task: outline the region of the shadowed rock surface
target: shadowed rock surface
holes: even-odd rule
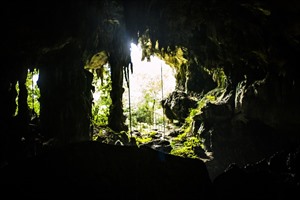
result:
[[[209,180],[203,162],[179,158],[148,149],[132,147],[114,147],[87,142],[69,145],[82,140],[91,140],[92,76],[84,67],[93,64],[91,58],[103,51],[107,53],[111,71],[112,89],[110,94],[112,101],[108,118],[108,127],[117,132],[127,131],[122,102],[124,73],[130,64],[129,42],[137,43],[141,36],[147,36],[143,51],[145,58],[149,58],[153,52],[177,56],[167,59],[176,71],[176,86],[182,93],[166,100],[166,117],[184,122],[194,104],[189,98],[197,98],[198,103],[205,94],[210,100],[217,99],[221,101],[210,104],[197,114],[192,123],[196,124],[192,133],[204,140],[204,145],[214,158],[205,164],[213,180],[213,195],[223,198],[248,199],[286,199],[299,195],[299,152],[286,155],[282,154],[270,158],[273,153],[289,146],[300,144],[300,103],[299,65],[300,45],[300,1],[267,0],[216,0],[212,1],[202,0],[86,0],[70,2],[64,1],[8,1],[2,4],[0,15],[2,35],[0,53],[2,69],[0,76],[0,165],[10,164],[1,170],[1,195],[20,195],[39,198],[76,197],[81,194],[101,197],[140,199],[188,198],[187,194],[199,199],[209,193]],[[36,131],[32,131],[32,114],[27,101],[29,91],[25,84],[28,71],[39,70],[38,86],[40,90],[40,114]],[[35,157],[28,158],[28,151],[31,155],[39,152],[35,147],[55,138],[64,148],[45,152]],[[286,161],[294,163],[286,169]],[[153,48],[157,40],[160,49]],[[149,49],[149,40],[153,47]],[[182,132],[175,130],[175,135]],[[227,168],[233,162],[233,167]]]
[[[7,194],[10,197],[31,197],[38,198],[75,197],[82,196],[109,199],[182,199],[189,196],[198,197],[210,196],[211,184],[205,164],[201,160],[191,159],[185,159],[160,152],[146,147],[140,148],[133,146],[121,146],[109,145],[97,142],[83,142],[69,145],[62,148],[50,150],[36,157],[8,165],[1,170],[1,195]]]

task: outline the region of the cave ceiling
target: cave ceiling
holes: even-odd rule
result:
[[[1,117],[10,120],[15,108],[15,91],[10,88],[21,80],[25,80],[27,76],[13,77],[28,68],[42,68],[38,85],[41,90],[41,118],[43,134],[49,138],[58,137],[63,142],[68,139],[88,138],[90,129],[89,113],[91,109],[90,86],[83,68],[87,66],[96,69],[108,61],[111,66],[112,89],[110,94],[112,102],[108,127],[114,127],[117,132],[126,130],[122,108],[123,78],[123,67],[130,63],[130,43],[140,41],[143,48],[143,57],[147,59],[150,55],[155,54],[166,60],[171,66],[177,68],[176,84],[189,85],[190,89],[200,93],[207,87],[205,93],[216,86],[211,83],[211,78],[201,74],[216,68],[232,84],[227,93],[236,93],[236,98],[231,101],[229,106],[210,105],[212,109],[207,109],[208,116],[198,116],[201,120],[210,122],[214,129],[216,152],[220,152],[221,157],[230,157],[235,148],[226,148],[224,137],[237,138],[232,145],[246,149],[247,154],[253,153],[253,143],[240,135],[251,133],[256,139],[258,131],[269,133],[269,129],[258,130],[259,126],[279,129],[281,133],[299,133],[298,129],[300,120],[299,109],[299,82],[297,72],[299,65],[300,13],[300,2],[295,0],[286,1],[280,0],[155,0],[107,0],[47,1],[8,1],[0,5],[1,37],[0,50],[2,69],[0,76],[0,90],[4,98],[1,99],[2,110]],[[257,141],[261,148],[257,148],[258,155],[270,142],[269,137],[262,134],[266,142]],[[24,114],[26,110],[26,90],[23,89]],[[18,126],[8,126],[0,120],[4,129]],[[223,152],[228,150],[228,156],[223,156]],[[187,75],[191,82],[177,79],[187,79]],[[246,126],[247,120],[253,122]],[[17,134],[21,131],[16,128]],[[242,138],[244,143],[239,142]]]
[[[208,68],[219,66],[226,67],[229,71],[236,67],[239,71],[242,65],[243,70],[257,68],[261,68],[261,72],[267,70],[272,66],[275,72],[293,75],[295,62],[294,58],[299,52],[299,21],[297,17],[299,12],[299,3],[295,1],[262,1],[256,0],[234,1],[230,0],[224,1],[202,1],[194,0],[182,1],[166,0],[162,1],[154,0],[141,1],[137,0],[118,0],[114,1],[79,1],[69,2],[41,1],[7,2],[1,6],[2,41],[1,46],[1,55],[10,65],[30,67],[38,64],[40,58],[47,53],[61,49],[70,42],[75,42],[78,48],[82,49],[83,53],[82,59],[86,61],[96,53],[103,50],[121,57],[125,65],[128,61],[130,42],[137,42],[139,36],[147,32],[152,44],[159,43],[158,53],[163,49],[174,50],[176,46],[184,47],[187,51],[185,56]],[[154,53],[156,49],[152,48],[148,53]]]

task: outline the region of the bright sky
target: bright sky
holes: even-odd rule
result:
[[[158,103],[162,98],[162,94],[164,98],[175,89],[175,84],[176,82],[173,69],[169,66],[165,64],[165,62],[154,56],[151,57],[151,61],[149,63],[147,60],[141,61],[142,55],[142,51],[140,47],[134,44],[131,44],[131,58],[133,65],[133,74],[130,74],[130,88],[131,104],[133,107],[139,102],[144,101],[143,90],[151,91]],[[161,76],[163,83],[163,95],[162,93],[161,80]],[[128,92],[123,96],[127,100],[128,96]],[[128,105],[124,105],[125,107]]]
[[[33,77],[33,82],[36,83],[37,83],[37,82],[39,78],[39,74],[34,74]]]

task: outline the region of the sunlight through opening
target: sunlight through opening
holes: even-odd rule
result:
[[[168,65],[162,60],[155,56],[151,56],[150,62],[146,61],[148,60],[141,61],[142,55],[142,50],[140,46],[132,43],[131,46],[131,58],[133,65],[133,73],[129,72],[129,76],[130,90],[128,91],[126,80],[124,80],[124,85],[125,91],[123,96],[124,102],[124,108],[128,113],[129,105],[129,91],[130,93],[130,104],[132,116],[133,126],[139,125],[143,123],[151,124],[153,128],[161,130],[162,126],[163,111],[159,101],[166,97],[175,90],[176,79],[175,78],[175,71]]]

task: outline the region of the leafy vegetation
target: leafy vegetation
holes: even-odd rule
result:
[[[111,106],[111,97],[110,99],[111,84],[110,73],[108,65],[104,65],[101,70],[102,70],[100,78],[96,70],[92,70],[93,76],[94,76],[92,84],[93,84],[95,90],[93,94],[94,99],[92,109],[92,124],[95,126],[105,126],[108,124],[109,108],[110,104]]]
[[[31,118],[32,117],[38,117],[40,114],[40,102],[39,104],[40,93],[39,86],[38,88],[37,82],[39,75],[39,71],[36,69],[32,69],[34,70],[28,70],[27,76],[26,79],[26,83],[25,83],[27,91],[27,102],[28,108],[30,111]],[[16,116],[18,113],[18,106],[19,90],[20,92],[19,86],[19,82],[17,82],[15,86],[15,89],[17,93],[16,100],[15,99],[16,104],[16,108],[14,116]]]
[[[217,84],[216,88],[203,95],[198,101],[198,105],[196,108],[190,109],[189,114],[181,128],[181,134],[171,140],[172,149],[171,154],[186,157],[199,158],[198,151],[204,149],[204,145],[201,137],[200,136],[203,129],[200,128],[195,134],[194,126],[195,120],[202,113],[201,109],[205,107],[207,103],[216,103],[222,101],[224,97],[228,83],[227,82],[227,77],[223,69],[224,68],[204,68]],[[155,118],[155,112],[162,109],[161,104],[155,101],[161,88],[161,86],[158,80],[154,80],[143,89],[142,100],[130,108],[130,119],[128,114],[127,120],[131,120],[132,130],[139,131],[138,135],[133,136],[137,145],[139,145],[151,142],[157,133],[157,131],[153,131],[153,125],[163,123],[163,117],[162,112],[160,116]],[[92,111],[93,117],[93,124],[100,126],[106,126],[109,112],[109,106],[111,102],[109,95],[111,88],[111,83],[109,77],[109,72],[108,68],[104,68],[103,65],[107,60],[106,54],[102,53],[98,53],[98,56],[94,56],[88,66],[93,69],[94,76],[98,76],[98,79],[94,79],[95,94],[99,97],[95,99]],[[149,62],[152,55],[156,55],[163,60],[176,71],[176,75],[177,81],[187,75],[186,74],[187,66],[189,63],[187,59],[187,49],[179,46],[172,50],[169,48],[160,50],[157,41],[154,49],[147,33],[139,39],[143,52],[142,53],[142,59],[147,59]],[[99,133],[95,134],[94,140],[102,140],[108,143],[113,139],[123,141],[121,137],[117,133],[113,133],[112,136],[107,136],[110,131],[104,130],[101,128]],[[129,106],[125,106],[124,112],[129,113]],[[101,65],[100,77],[99,72],[95,74],[95,69],[99,69]],[[123,101],[123,105],[128,105],[128,102]]]
[[[207,93],[197,97],[198,99],[198,107],[189,110],[189,114],[180,130],[181,134],[171,140],[172,151],[169,153],[176,155],[186,157],[192,157],[194,158],[199,157],[198,153],[199,149],[203,150],[204,146],[203,141],[200,135],[203,130],[203,123],[200,128],[195,134],[194,125],[195,121],[202,113],[201,109],[205,107],[209,103],[217,103],[225,99],[224,97],[228,83],[227,77],[223,69],[218,67],[214,68],[211,67],[203,69],[212,77],[213,81],[217,83],[217,87]],[[142,59],[150,60],[151,55],[155,55],[163,60],[176,71],[176,75],[177,87],[180,80],[185,80],[186,73],[189,63],[187,56],[188,51],[185,47],[176,46],[173,48],[160,49],[157,41],[154,48],[150,39],[149,31],[146,31],[144,35],[141,36],[139,41],[143,50]],[[155,109],[152,107],[154,103],[151,92],[144,92],[144,97],[143,99],[132,113],[132,123],[136,130],[140,132],[142,135],[136,138],[138,144],[147,143],[153,139],[149,134],[149,128],[153,122],[152,115]]]
[[[111,85],[111,81],[110,70],[108,62],[108,56],[106,51],[99,51],[90,58],[86,63],[84,67],[85,69],[90,71],[93,75],[93,79],[92,84],[94,89],[93,94],[92,117],[91,122],[94,127],[100,127],[107,126],[108,122],[109,110],[110,104],[111,106],[112,101],[110,97]]]
[[[15,86],[15,88],[17,95],[15,101],[16,105],[16,109],[14,115],[15,117],[18,113],[18,104],[19,90],[19,82],[17,82]]]
[[[194,132],[194,123],[196,118],[202,113],[202,109],[209,103],[217,103],[222,101],[228,97],[226,96],[224,97],[226,90],[226,88],[217,87],[204,95],[198,102],[198,106],[194,109],[190,109],[189,115],[186,119],[185,122],[181,128],[182,133],[173,139],[171,143],[172,149],[171,154],[184,157],[199,158],[198,151],[200,150],[204,150],[205,148],[201,134],[204,129],[200,127],[196,134]]]
[[[217,68],[213,68],[209,70],[207,70],[208,72],[212,77],[213,81],[217,83],[217,87],[220,88],[226,88],[228,84],[227,79],[227,77],[225,73],[223,68],[219,67]]]
[[[197,137],[191,136],[193,137],[187,137],[186,133],[182,133],[177,139],[180,138],[179,140],[182,142],[183,140],[183,145],[177,145],[176,141],[176,139],[175,140],[171,143],[172,147],[171,154],[183,157],[194,158],[199,158],[199,157],[195,151],[195,150],[199,148],[203,149],[203,146],[199,138]]]
[[[36,114],[38,117],[40,114],[40,102],[39,104],[40,93],[39,86],[38,88],[37,82],[39,74],[39,71],[36,69],[31,70],[33,71],[28,70],[28,72],[26,82],[26,86],[28,93],[27,100],[28,108],[31,110],[31,114],[34,115]]]

